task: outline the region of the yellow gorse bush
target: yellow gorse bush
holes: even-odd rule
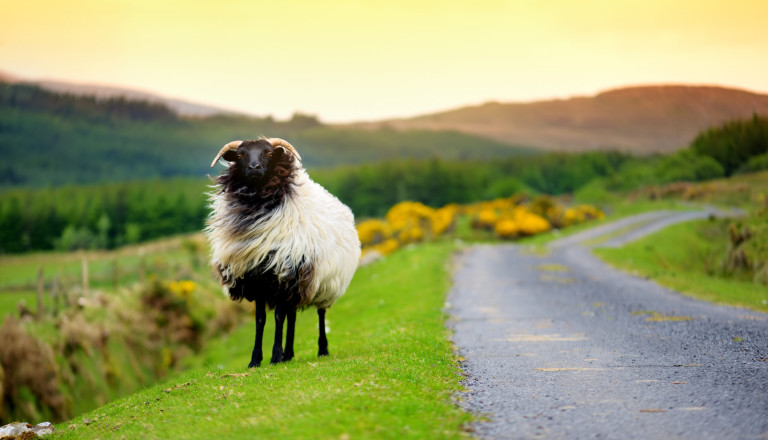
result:
[[[369,219],[361,222],[357,224],[357,228],[358,234],[362,247],[371,246],[380,243],[391,237],[391,229],[388,223],[385,221],[377,219]]]
[[[439,236],[454,229],[456,218],[460,210],[460,206],[456,204],[450,204],[434,211],[431,220],[431,231],[434,236]]]
[[[195,282],[188,280],[180,280],[178,281],[171,281],[168,285],[168,289],[175,295],[181,298],[185,299],[189,299],[190,295],[195,291],[196,286]]]
[[[371,252],[387,255],[408,244],[434,239],[453,231],[460,216],[468,217],[474,229],[492,231],[498,238],[509,239],[538,234],[552,229],[565,227],[589,220],[603,218],[604,214],[597,208],[587,205],[565,207],[550,196],[538,196],[530,201],[526,195],[516,195],[508,198],[503,198],[467,205],[450,204],[437,209],[429,207],[419,202],[405,201],[395,205],[386,213],[386,219],[371,219],[359,222],[357,228],[364,254]]]
[[[508,239],[516,238],[519,236],[527,236],[545,232],[553,228],[548,220],[538,215],[533,213],[526,207],[520,206],[506,211],[499,216],[499,220],[494,226],[494,231],[498,237]]]

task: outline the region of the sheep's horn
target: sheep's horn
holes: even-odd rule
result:
[[[294,147],[288,142],[282,139],[278,138],[268,138],[267,140],[274,148],[279,146],[284,148],[291,152],[299,161],[302,161],[301,157]]]
[[[211,168],[213,168],[218,161],[227,151],[232,150],[236,150],[240,145],[243,141],[232,141],[227,144],[223,147],[221,149],[211,164]]]

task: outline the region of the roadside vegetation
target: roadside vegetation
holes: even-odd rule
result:
[[[199,351],[211,339],[228,333],[240,323],[247,310],[227,300],[215,286],[205,265],[200,263],[204,246],[194,243],[202,237],[168,241],[145,253],[138,249],[114,253],[58,255],[63,268],[76,269],[83,276],[61,275],[50,285],[40,281],[39,287],[32,287],[22,274],[32,272],[32,283],[39,263],[33,259],[2,260],[4,274],[19,272],[9,277],[16,281],[2,281],[2,290],[13,290],[13,294],[0,293],[1,315],[0,334],[0,375],[3,379],[1,388],[0,421],[23,420],[64,420],[154,383],[179,367],[180,361]],[[127,278],[119,277],[115,270],[133,274]]]
[[[675,225],[618,249],[595,249],[596,253],[607,261],[619,267],[653,279],[666,286],[702,299],[719,303],[747,307],[768,313],[768,201],[768,171],[695,184],[683,183],[647,188],[632,194],[631,200],[651,199],[733,207],[743,209],[746,215],[731,219],[712,219]]]
[[[317,358],[317,319],[313,310],[299,314],[297,322],[296,358],[289,363],[246,370],[253,342],[253,327],[250,321],[231,334],[210,344],[198,355],[187,359],[189,370],[169,376],[164,381],[57,426],[56,438],[192,438],[249,437],[330,438],[371,436],[379,438],[456,438],[464,436],[461,426],[471,418],[452,403],[452,397],[460,388],[459,365],[448,340],[443,307],[449,284],[448,259],[455,246],[450,241],[410,247],[360,269],[345,296],[328,312],[328,321],[331,357]],[[189,299],[202,298],[196,290]]]

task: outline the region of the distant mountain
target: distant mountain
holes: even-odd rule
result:
[[[555,151],[617,150],[639,154],[671,152],[686,147],[700,131],[733,119],[749,117],[753,114],[768,115],[768,95],[741,90],[719,87],[669,85],[665,86],[640,86],[610,90],[593,96],[525,103],[502,103],[494,102],[411,118],[354,124],[358,127],[373,128],[386,127],[401,129],[453,130],[484,137],[505,143]]]
[[[0,81],[3,82],[10,83],[19,82],[18,78],[15,77],[2,71],[0,71]]]
[[[180,99],[165,97],[157,93],[121,87],[60,81],[52,80],[26,80],[0,71],[0,81],[8,83],[23,83],[37,86],[49,91],[80,96],[94,96],[98,99],[105,99],[121,97],[133,100],[164,104],[180,116],[187,116],[202,117],[223,114],[237,114],[238,112],[208,105],[196,103]]]

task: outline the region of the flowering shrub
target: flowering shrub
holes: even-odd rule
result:
[[[477,216],[473,222],[472,221],[472,226],[477,229],[485,229],[490,230],[494,228],[496,223],[499,221],[499,216],[496,211],[489,207],[485,207],[480,210]]]
[[[546,219],[523,208],[517,208],[514,213],[514,219],[519,225],[520,234],[525,236],[534,235],[548,231],[552,228],[551,224]]]
[[[380,243],[387,239],[391,236],[391,229],[386,221],[375,219],[369,219],[361,222],[357,224],[357,228],[358,234],[362,247],[371,246]]]
[[[456,218],[460,208],[458,204],[450,204],[434,211],[431,220],[431,231],[433,236],[439,236],[454,229]]]
[[[552,226],[545,218],[531,212],[526,207],[518,206],[501,214],[500,219],[494,226],[494,232],[499,238],[510,239],[516,238],[519,236],[524,236],[533,235],[550,230]]]
[[[175,295],[179,297],[184,299],[188,299],[197,286],[193,281],[187,280],[180,280],[178,281],[171,281],[168,285],[168,289]]]
[[[398,249],[399,245],[396,239],[389,239],[375,246],[374,245],[374,249],[383,255],[387,255],[393,252]]]
[[[424,237],[424,230],[430,228],[432,216],[435,210],[421,203],[406,201],[395,205],[387,212],[386,219],[395,235],[399,240],[403,244],[419,241]]]
[[[520,229],[518,223],[511,219],[504,219],[495,224],[494,231],[498,237],[506,239],[513,239],[518,237],[520,233]]]
[[[493,231],[496,236],[503,239],[512,239],[524,236],[536,235],[554,228],[562,228],[589,220],[603,218],[604,214],[597,208],[587,205],[579,205],[566,208],[555,199],[549,196],[538,196],[528,203],[526,196],[517,196],[480,203],[470,206],[466,211],[472,218],[471,224],[474,229]]]
[[[432,208],[418,202],[407,201],[396,204],[388,212],[385,219],[370,219],[358,223],[357,228],[364,254],[374,252],[383,255],[388,255],[404,245],[437,238],[453,231],[460,216],[468,217],[472,228],[492,232],[499,238],[508,239],[534,235],[556,228],[562,228],[589,220],[603,218],[604,214],[597,208],[587,205],[566,207],[550,196],[538,196],[531,200],[525,195],[517,195],[507,198],[503,198],[466,205],[450,204],[438,209]]]

